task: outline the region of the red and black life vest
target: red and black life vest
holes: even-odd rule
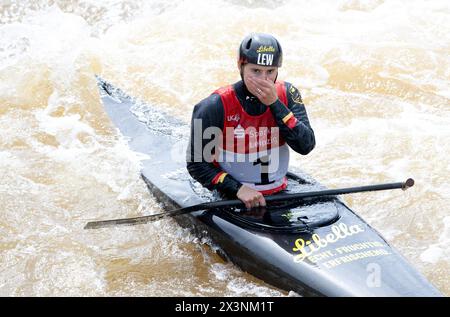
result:
[[[238,99],[232,85],[218,89],[213,93],[220,94],[224,109],[224,124],[222,132],[222,141],[216,154],[216,160],[224,172],[216,177],[223,180],[227,173],[243,184],[261,192],[266,196],[283,190],[287,185],[286,175],[289,163],[289,147],[281,136],[276,121],[268,107],[262,115],[252,116],[246,113]],[[276,82],[277,93],[280,101],[287,106],[286,88],[284,82]]]

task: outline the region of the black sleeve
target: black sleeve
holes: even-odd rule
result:
[[[281,135],[292,149],[298,153],[305,155],[312,151],[315,146],[315,137],[314,132],[310,125],[306,110],[299,91],[291,84],[286,82],[286,90],[288,102],[287,108],[280,100],[278,100],[270,106],[271,111],[277,122]]]
[[[203,137],[206,129],[210,127],[216,127],[223,130],[224,111],[220,96],[215,93],[199,103],[194,108],[191,121],[191,128],[190,139],[186,153],[187,169],[191,176],[209,190],[217,190],[225,194],[229,197],[235,197],[237,192],[242,185],[241,183],[234,179],[231,175],[227,174],[218,181],[218,179],[225,172],[218,166],[214,165],[208,151],[204,151],[206,146],[211,147],[210,142],[215,139],[218,140],[217,136],[213,135],[209,138]]]

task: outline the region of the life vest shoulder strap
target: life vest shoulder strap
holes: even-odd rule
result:
[[[240,112],[241,105],[237,97],[234,89],[232,85],[227,85],[229,86],[222,87],[214,91],[213,93],[218,94],[220,97],[223,105],[224,111],[224,115],[225,117],[232,113],[236,112]]]
[[[234,92],[232,85],[228,85],[217,89],[212,93],[214,94],[218,94],[222,97],[223,96],[231,95],[229,94]]]
[[[277,92],[278,97],[283,104],[287,107],[288,103],[286,91],[285,81],[277,81],[275,84]]]

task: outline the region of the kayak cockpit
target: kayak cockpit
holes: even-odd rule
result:
[[[325,197],[305,198],[301,200],[291,201],[273,201],[265,208],[246,210],[245,208],[223,207],[215,210],[218,216],[225,218],[231,222],[249,229],[277,232],[289,233],[308,232],[315,228],[331,225],[339,219],[339,205],[342,204],[335,196],[330,197]],[[297,173],[288,172],[288,188],[282,193],[291,193],[306,192],[321,189],[321,185],[302,176]],[[211,192],[192,179],[190,179],[190,187],[195,194],[202,199],[208,201],[214,201],[224,199],[216,192]]]
[[[335,198],[329,199],[317,199],[311,200],[304,200],[300,202],[285,202],[271,203],[269,207],[249,210],[236,208],[224,208],[220,209],[221,215],[233,222],[250,229],[288,233],[308,232],[315,228],[331,225],[339,219],[339,209]]]

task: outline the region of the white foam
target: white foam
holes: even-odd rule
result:
[[[250,282],[246,279],[240,276],[240,272],[233,266],[229,264],[214,263],[210,267],[210,272],[213,274],[214,278],[221,282],[224,282],[228,291],[227,296],[283,296],[282,293],[274,289],[269,288],[265,286],[259,285],[253,282]]]
[[[57,140],[62,146],[66,147],[70,147],[74,145],[74,143],[79,144],[78,135],[84,133],[93,136],[95,131],[88,125],[80,120],[80,115],[78,114],[64,116],[60,117],[56,117],[50,116],[41,111],[36,111],[36,119],[39,121],[41,130],[42,130],[51,135],[55,136]]]
[[[444,256],[444,251],[443,249],[436,245],[430,245],[425,251],[420,254],[420,258],[422,261],[435,264],[436,263]]]
[[[274,296],[284,296],[281,292],[268,288],[264,286],[260,286],[252,282],[249,283],[246,279],[242,278],[235,278],[231,280],[227,285],[227,289],[231,292],[232,296],[259,296],[263,297]]]
[[[444,261],[450,258],[450,216],[446,216],[443,220],[443,229],[440,233],[438,242],[430,245],[425,251],[420,254],[420,259],[425,262],[435,264],[440,261]]]

